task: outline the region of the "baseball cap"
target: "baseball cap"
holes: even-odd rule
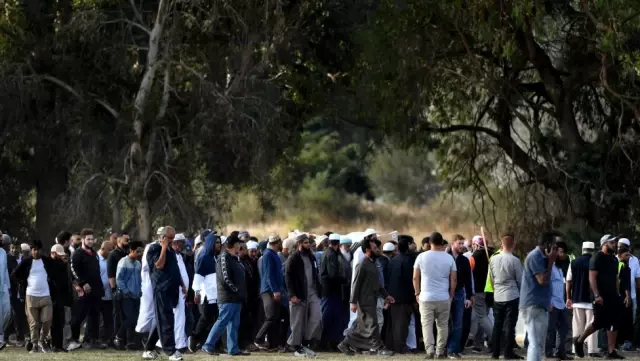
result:
[[[185,236],[183,233],[179,233],[175,235],[174,240],[175,241],[186,241],[186,237]]]
[[[63,246],[59,244],[54,244],[51,249],[51,253],[55,253],[61,256],[66,255],[65,251]]]
[[[627,246],[628,247],[630,247],[630,243],[629,239],[625,238],[620,238],[618,241],[619,244],[623,244]]]
[[[607,242],[613,241],[617,240],[615,239],[617,238],[609,234],[605,234],[602,238],[601,236],[600,243],[601,245]]]
[[[389,242],[388,242],[383,245],[383,252],[390,252],[395,251],[395,245],[393,243]]]
[[[30,251],[30,245],[26,243],[22,243],[20,246],[22,251]]]

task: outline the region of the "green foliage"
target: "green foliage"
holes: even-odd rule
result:
[[[441,189],[436,172],[435,159],[429,153],[428,149],[415,146],[405,149],[390,145],[376,150],[367,173],[375,195],[377,199],[394,203],[406,203],[418,206],[424,206],[437,195]]]

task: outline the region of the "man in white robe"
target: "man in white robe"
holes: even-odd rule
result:
[[[152,288],[149,272],[149,267],[147,261],[147,255],[149,246],[160,241],[156,239],[154,242],[150,243],[145,247],[141,263],[141,281],[142,279],[141,287],[142,295],[140,301],[140,307],[138,319],[135,331],[138,333],[148,333],[155,328],[155,309],[153,297],[153,286]],[[160,236],[164,228],[165,227],[160,227],[157,231],[157,236]]]

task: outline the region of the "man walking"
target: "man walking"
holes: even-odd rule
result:
[[[373,351],[382,356],[391,356],[395,353],[384,348],[381,340],[379,324],[377,318],[377,306],[379,297],[383,297],[392,305],[395,301],[381,285],[377,267],[374,258],[378,251],[375,240],[365,238],[361,245],[364,257],[355,270],[354,279],[350,300],[352,313],[357,313],[357,316],[352,327],[348,329],[344,341],[338,345],[338,349],[346,355],[354,355],[356,351],[361,349]]]
[[[413,281],[416,299],[419,304],[424,341],[427,358],[445,358],[445,350],[449,328],[448,326],[451,303],[455,293],[457,280],[457,268],[454,259],[445,252],[445,242],[440,233],[434,231],[429,238],[430,250],[419,254],[414,264]],[[437,331],[437,345],[435,349],[433,326],[435,320]]]
[[[563,272],[561,267],[557,262],[552,266],[551,283],[551,304],[550,308],[545,351],[547,359],[555,357],[560,360],[571,360],[572,358],[567,356],[566,347],[566,342],[568,331],[566,300],[565,299],[565,285]],[[558,255],[564,252],[564,248],[558,247]],[[554,356],[554,349],[557,343],[557,353]],[[559,337],[556,341],[556,333]]]
[[[567,307],[573,309],[572,327],[574,340],[580,336],[587,326],[593,323],[594,317],[590,291],[589,276],[589,266],[591,257],[595,250],[595,246],[593,242],[582,242],[582,255],[574,260],[571,264],[567,274],[566,292],[567,294]],[[598,351],[598,330],[585,339],[587,344],[589,358],[597,358],[601,357]]]
[[[64,328],[66,323],[65,314],[65,308],[73,306],[73,293],[71,285],[70,276],[68,265],[69,260],[66,252],[61,244],[55,244],[51,250],[52,267],[50,268],[52,272],[49,276],[56,289],[55,294],[55,298],[52,298],[53,313],[51,329],[51,346],[53,352],[68,352],[63,348],[64,336]]]
[[[285,284],[284,272],[281,259],[278,254],[282,249],[282,239],[277,235],[270,235],[268,242],[268,247],[265,251],[261,259],[262,268],[260,292],[263,305],[265,318],[264,322],[256,335],[255,344],[259,349],[264,350],[273,349],[279,347],[286,348],[286,338],[289,327],[289,312],[287,307],[288,299]],[[268,345],[265,341],[265,336],[268,340]]]
[[[204,245],[197,254],[193,286],[196,303],[200,303],[200,310],[201,316],[189,340],[189,350],[196,353],[198,345],[204,342],[211,328],[218,318],[216,264],[216,244],[220,242],[220,238],[216,234],[208,233],[204,238]]]
[[[323,297],[321,302],[322,310],[322,341],[328,349],[335,349],[342,340],[343,336],[342,334],[344,327],[343,316],[344,312],[343,307],[342,296],[343,286],[348,283],[345,270],[345,264],[342,260],[342,256],[339,251],[340,235],[335,233],[329,234],[329,245],[322,255],[322,261],[320,264],[320,278],[322,283]]]
[[[240,325],[240,320],[242,305],[246,300],[247,294],[244,268],[241,264],[238,257],[238,250],[241,243],[240,239],[236,236],[229,236],[224,245],[225,249],[220,256],[219,261],[216,266],[218,302],[220,312],[217,320],[209,333],[206,343],[203,345],[202,350],[211,355],[218,355],[213,348],[226,328],[227,334],[227,353],[232,356],[246,356],[250,354],[240,349],[238,343],[238,329]]]
[[[42,244],[40,240],[34,240],[31,246],[31,257],[23,259],[22,261],[14,271],[12,276],[22,287],[25,291],[26,312],[29,325],[31,338],[26,349],[32,353],[41,352],[45,353],[50,352],[45,340],[49,333],[53,316],[52,301],[52,293],[57,290],[49,283],[50,277],[55,274],[54,267],[50,258],[41,256]]]
[[[457,236],[451,246],[451,254],[454,259],[456,266],[456,287],[450,310],[451,328],[448,343],[448,352],[449,358],[456,359],[461,358],[460,354],[464,345],[461,344],[464,310],[471,308],[475,300],[472,285],[472,276],[470,262],[463,254],[464,250],[464,238]]]
[[[407,337],[409,333],[409,328],[412,315],[419,312],[413,284],[413,267],[415,260],[415,255],[409,252],[409,241],[407,237],[402,236],[398,238],[398,244],[399,254],[392,259],[389,265],[389,285],[386,289],[396,302],[390,305],[391,323],[391,327],[387,326],[387,335],[388,345],[394,352],[407,353]]]
[[[114,340],[115,345],[118,349],[139,350],[139,341],[135,332],[135,325],[140,304],[141,290],[141,264],[139,260],[143,251],[143,246],[141,242],[137,241],[128,243],[129,255],[119,260],[116,270],[116,284],[121,301],[122,321]]]
[[[81,231],[82,243],[82,247],[73,252],[71,260],[71,269],[78,298],[74,308],[71,322],[72,340],[68,346],[68,350],[72,351],[81,347],[79,340],[81,327],[84,320],[88,317],[87,327],[90,339],[95,343],[99,341],[99,323],[100,309],[104,292],[104,287],[101,277],[99,260],[96,253],[93,249],[94,241],[94,232],[90,229],[84,229]]]
[[[475,318],[472,323],[476,324],[471,326],[471,330],[476,329],[475,334],[472,334],[475,344],[473,350],[477,352],[482,352],[484,347],[484,341],[485,337],[490,338],[492,334],[492,325],[489,316],[489,309],[486,294],[483,290],[487,280],[489,260],[487,256],[487,250],[485,250],[486,245],[483,236],[475,235],[472,240],[474,251],[471,256],[470,261],[474,279],[475,297],[475,301],[473,311]]]
[[[289,257],[285,265],[285,279],[290,298],[290,309],[291,331],[287,344],[295,350],[294,355],[298,357],[315,356],[315,352],[310,347],[310,343],[320,324],[322,316],[320,298],[322,294],[315,257],[311,251],[309,236],[303,233],[296,236],[297,249]]]
[[[118,291],[116,279],[117,268],[120,260],[127,257],[129,254],[129,237],[127,233],[122,233],[117,236],[116,246],[107,258],[107,274],[112,296],[113,304],[113,322],[114,334],[109,341],[113,341],[115,345],[115,335],[126,331],[122,330],[123,319],[122,298]],[[121,346],[116,345],[117,348],[121,348]]]
[[[624,358],[616,353],[615,348],[618,328],[620,323],[619,314],[623,307],[622,301],[619,294],[618,283],[618,261],[615,256],[616,252],[616,237],[606,235],[601,238],[601,250],[590,259],[589,272],[590,289],[593,297],[594,307],[594,320],[576,340],[574,344],[576,355],[580,357],[584,357],[584,340],[598,329],[607,329],[608,353],[607,358],[612,359],[619,359]]]
[[[494,315],[495,323],[493,328],[492,341],[492,357],[495,359],[499,358],[501,351],[501,340],[505,339],[504,350],[504,359],[523,359],[522,357],[514,353],[515,328],[517,323],[520,292],[523,269],[519,259],[512,254],[515,247],[515,241],[513,236],[509,234],[502,237],[502,249],[501,253],[492,257],[489,266],[489,273],[493,284],[494,292]]]
[[[175,348],[174,317],[173,309],[177,307],[180,295],[180,288],[182,288],[182,297],[186,296],[186,288],[183,284],[177,257],[171,246],[176,233],[174,228],[168,225],[162,229],[160,243],[153,244],[148,248],[147,260],[151,282],[153,289],[153,298],[156,317],[156,327],[150,331],[143,355],[143,359],[155,359],[159,357],[155,351],[156,343],[160,340],[164,352],[169,355],[169,361],[178,361],[183,359],[182,354]]]
[[[537,247],[529,253],[525,261],[520,296],[520,309],[522,313],[528,338],[527,360],[532,361],[541,361],[543,357],[548,323],[548,312],[551,301],[551,289],[550,285],[551,273],[552,268],[557,257],[557,248],[555,244],[555,235],[550,232],[546,232],[541,235]]]

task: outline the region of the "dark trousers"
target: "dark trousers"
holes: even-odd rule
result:
[[[633,336],[633,307],[630,303],[629,307],[623,306],[621,307],[620,328],[617,337],[617,343],[622,344],[626,341],[632,340]]]
[[[53,315],[50,333],[51,333],[51,347],[61,349],[63,348],[65,320],[65,306],[62,304],[54,303],[52,309],[53,311]]]
[[[343,320],[344,316],[343,307],[349,308],[344,303],[341,296],[329,296],[321,299],[322,319],[322,334],[321,339],[324,344],[328,346],[335,347],[344,339],[343,332],[345,328]]]
[[[471,326],[471,324],[473,309],[472,307],[468,308],[465,308],[463,314],[463,322],[461,340],[461,347],[464,349],[466,346],[469,337]]]
[[[563,341],[567,338],[568,326],[566,316],[567,309],[558,309],[553,307],[551,312],[549,312],[549,322],[548,324],[545,351],[547,357],[553,357],[553,350],[556,349],[559,356],[566,356],[566,342]],[[559,335],[559,339],[563,342],[556,342],[556,331]]]
[[[21,342],[25,340],[25,334],[29,335],[28,334],[26,313],[25,312],[25,305],[24,301],[19,299],[16,294],[10,298],[10,302],[13,313],[12,321],[13,331],[15,332],[17,341]]]
[[[212,327],[217,320],[218,316],[218,305],[215,303],[209,304],[207,299],[205,297],[204,304],[199,305],[200,311],[200,317],[191,336],[192,340],[196,342],[196,344],[202,344],[206,339]]]
[[[149,337],[145,346],[145,351],[153,351],[158,340],[160,340],[162,345],[163,351],[168,355],[172,355],[176,351],[175,347],[174,322],[175,321],[173,312],[174,304],[167,293],[160,291],[154,291],[155,316],[156,328],[150,331]]]
[[[130,347],[136,345],[137,345],[137,336],[135,332],[135,328],[137,321],[140,305],[140,299],[123,299],[118,303],[120,304],[119,309],[122,314],[122,321],[115,337],[120,340],[126,340],[126,345]]]
[[[73,313],[70,325],[72,334],[72,340],[79,341],[81,325],[87,317],[88,318],[87,327],[87,334],[92,341],[99,341],[100,310],[102,300],[98,297],[94,297],[89,294],[81,297],[78,297],[73,308]]]
[[[494,314],[494,325],[492,333],[492,355],[494,358],[499,356],[501,352],[501,341],[504,340],[504,352],[505,358],[512,355],[515,345],[515,328],[517,323],[519,307],[519,298],[506,302],[494,302],[494,306],[493,310]]]
[[[241,348],[245,348],[249,345],[253,344],[255,336],[257,329],[258,310],[260,303],[257,298],[251,300],[246,302],[242,306],[240,320],[240,325],[238,335],[238,341]]]
[[[407,347],[406,341],[408,334],[411,317],[417,310],[417,304],[399,304],[395,303],[390,305],[390,311],[391,327],[388,327],[386,331],[386,343],[389,348],[396,352],[405,352]]]
[[[289,329],[289,313],[287,308],[282,301],[274,301],[272,293],[263,293],[261,296],[263,303],[265,318],[264,322],[256,335],[256,341],[260,343],[264,343],[265,336],[267,336],[269,344],[273,348],[286,345],[288,331]]]
[[[102,300],[100,304],[100,309],[99,311],[102,319],[102,323],[103,327],[102,329],[101,340],[106,343],[111,343],[114,333],[114,315],[113,313],[114,309],[113,300]]]
[[[634,322],[634,328],[633,345],[636,347],[640,347],[640,299],[639,295],[637,295],[636,304],[637,305],[635,317]]]
[[[112,319],[113,319],[112,323],[113,327],[113,333],[110,338],[112,341],[116,337],[120,330],[122,326],[123,319],[122,302],[121,296],[119,293],[116,300],[116,296],[114,293],[114,298],[112,302],[113,308],[112,315],[113,315]]]

